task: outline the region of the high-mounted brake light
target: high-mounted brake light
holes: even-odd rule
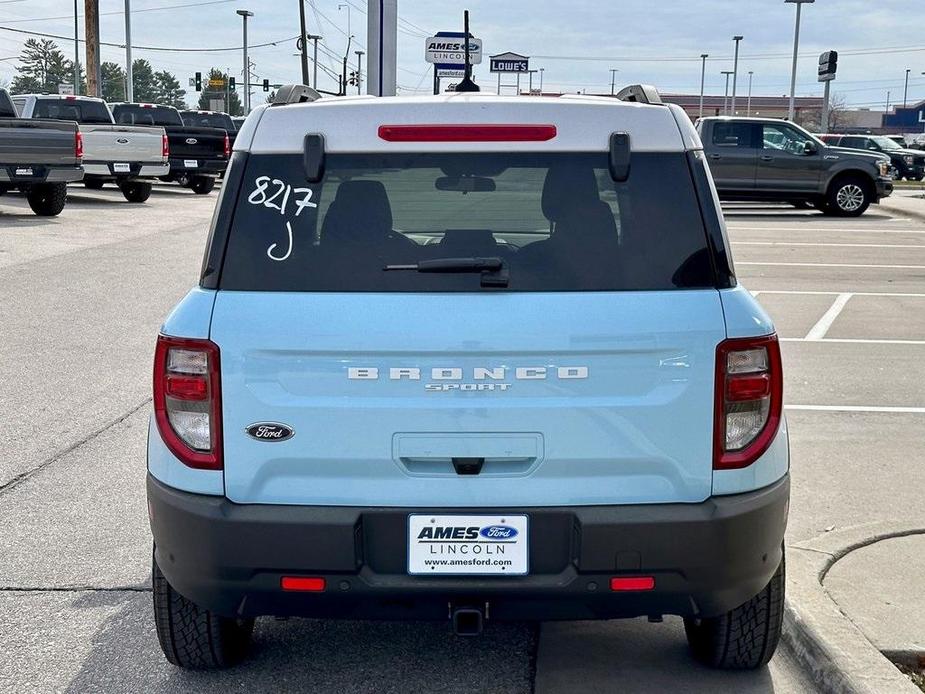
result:
[[[226,132],[224,139],[224,155],[227,159],[230,155],[231,151],[230,142],[230,138]]]
[[[174,455],[189,467],[215,470],[223,468],[222,450],[221,407],[219,349],[210,340],[177,338],[160,335],[157,341],[154,363],[154,379],[153,398],[156,424],[163,441]]]
[[[378,129],[378,135],[381,139],[391,142],[505,142],[548,141],[557,135],[557,126],[549,124],[459,124],[457,125],[381,125]]]
[[[776,334],[755,338],[734,338],[723,341],[717,346],[715,388],[714,469],[737,469],[750,465],[767,450],[778,431],[782,413],[783,383],[779,343]]]
[[[162,135],[162,156],[165,160],[169,158],[169,140],[166,133]]]
[[[79,161],[84,156],[83,141],[81,132],[78,130],[75,134],[75,156]]]

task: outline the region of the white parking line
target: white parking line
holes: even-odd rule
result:
[[[864,244],[842,243],[806,242],[773,242],[755,241],[751,242],[745,241],[732,241],[731,245],[751,246],[814,247],[866,248],[905,249],[925,249],[925,245],[901,244]]]
[[[848,338],[825,338],[821,339],[793,338],[779,338],[780,342],[821,343],[869,344],[896,345],[925,345],[925,340],[884,339]]]
[[[878,413],[902,413],[925,414],[925,407],[887,406],[863,406],[841,405],[785,405],[785,409],[789,410],[804,411],[845,412]]]
[[[795,267],[816,267],[839,268],[864,268],[873,269],[877,268],[886,269],[925,269],[925,265],[872,264],[853,264],[831,263],[812,263],[790,262],[744,262],[738,261],[735,265],[744,266],[772,266]]]
[[[831,291],[795,290],[755,290],[751,292],[754,297],[760,294],[806,295],[817,295],[834,296],[845,292]],[[925,293],[904,293],[882,292],[850,292],[855,296],[895,297],[916,298],[925,298]]]
[[[830,307],[809,331],[804,338],[807,341],[817,341],[823,338],[853,295],[850,293],[843,293],[838,295]]]

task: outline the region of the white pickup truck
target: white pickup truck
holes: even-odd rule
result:
[[[49,118],[76,121],[82,135],[84,146],[83,168],[85,173],[84,184],[89,189],[101,189],[106,182],[115,182],[129,202],[145,202],[151,194],[152,179],[169,173],[169,148],[165,130],[117,124],[105,102],[99,98],[65,95],[13,95],[12,100],[19,116],[23,118]]]

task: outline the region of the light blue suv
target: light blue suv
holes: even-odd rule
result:
[[[735,277],[719,204],[697,134],[680,108],[663,105],[652,88],[633,87],[622,98],[509,98],[466,93],[422,98],[319,99],[307,88],[282,89],[278,103],[258,108],[241,128],[211,226],[200,281],[168,317],[157,340],[147,488],[154,545],[154,609],[160,644],[171,663],[190,668],[226,667],[244,657],[255,618],[263,615],[448,620],[459,635],[477,635],[488,620],[683,616],[694,655],[716,668],[753,668],[768,663],[780,636],[784,591],[783,539],[789,503],[789,462],[778,341],[769,318]]]

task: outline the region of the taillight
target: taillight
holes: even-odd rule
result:
[[[229,157],[231,152],[230,141],[229,137],[226,132],[224,140],[224,155],[227,159]]]
[[[714,469],[729,469],[742,468],[751,464],[767,450],[778,430],[782,411],[783,380],[779,345],[777,335],[755,338],[736,338],[723,341],[717,346],[715,392]]]
[[[188,466],[201,469],[223,469],[221,427],[219,351],[217,346],[209,340],[176,338],[160,335],[157,341],[154,363],[154,382],[153,395],[155,418],[161,437],[173,454]]]
[[[81,132],[78,130],[75,134],[75,157],[80,160],[84,156],[83,141]]]
[[[165,160],[169,158],[169,141],[166,133],[162,135],[162,156]]]

